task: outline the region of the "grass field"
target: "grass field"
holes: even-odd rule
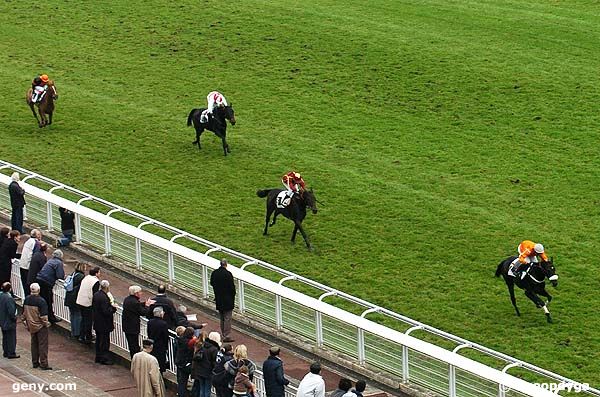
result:
[[[249,0],[242,2],[66,2],[1,2],[0,9],[0,82],[3,94],[0,104],[0,157],[190,232],[322,282],[421,321],[594,386],[600,386],[600,341],[598,257],[600,229],[599,119],[600,21],[596,2],[495,1],[333,1]],[[503,281],[492,278],[498,261],[515,252],[517,244],[525,238],[543,242],[557,265],[561,280],[551,307],[555,321],[553,325],[519,292],[521,319],[515,316]],[[309,214],[305,224],[317,251],[309,253],[301,242],[290,246],[291,223],[282,220],[263,238],[264,201],[254,195],[257,189],[279,186],[279,176],[289,169],[299,170],[324,204],[316,216]],[[215,89],[222,91],[235,107],[238,124],[229,130],[230,156],[224,159],[218,138],[207,132],[202,151],[192,146],[193,130],[184,124],[191,108],[205,106],[206,93]],[[59,93],[54,125],[40,131],[22,99],[33,75],[47,72],[56,82]]]

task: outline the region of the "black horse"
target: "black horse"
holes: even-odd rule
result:
[[[187,126],[193,125],[196,131],[196,140],[191,144],[197,144],[199,149],[201,149],[200,138],[201,135],[204,130],[208,130],[214,132],[217,136],[221,138],[225,157],[230,152],[230,148],[226,141],[226,131],[227,127],[226,120],[229,120],[232,126],[236,124],[234,110],[232,106],[225,106],[223,107],[217,107],[214,111],[212,117],[209,117],[208,121],[204,123],[200,121],[201,115],[205,108],[199,109],[192,109],[188,116],[187,122]]]
[[[507,274],[512,262],[519,257],[512,256],[499,263],[495,275],[496,277],[503,276],[509,291],[511,301],[515,309],[518,316],[520,316],[520,312],[517,306],[514,291],[514,284],[524,290],[527,297],[534,302],[537,308],[542,308],[546,316],[548,322],[552,324],[552,319],[546,304],[552,300],[552,296],[545,290],[545,279],[547,278],[555,288],[558,283],[558,276],[552,260],[533,263],[525,270],[525,275],[523,279]],[[542,300],[538,295],[544,296],[548,299],[547,303]]]
[[[295,226],[292,234],[291,241],[295,243],[295,238],[298,231],[300,231],[309,250],[311,250],[312,246],[308,237],[302,227],[302,223],[307,213],[307,207],[311,209],[314,215],[317,213],[317,200],[312,190],[305,190],[299,194],[294,194],[289,205],[283,208],[278,208],[277,202],[278,196],[284,189],[257,190],[257,196],[262,198],[267,197],[266,206],[266,211],[265,226],[263,235],[267,235],[268,227],[275,224],[277,216],[280,214],[294,222]],[[273,220],[269,226],[270,217],[274,212]]]

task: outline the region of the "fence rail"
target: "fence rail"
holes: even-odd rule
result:
[[[22,173],[27,203],[26,218],[33,224],[53,230],[58,223],[56,217],[58,205],[70,209],[76,214],[76,240],[135,269],[147,271],[207,298],[212,296],[208,281],[211,272],[218,267],[218,260],[210,256],[215,253],[225,254],[240,262],[239,267],[231,267],[231,271],[238,284],[238,309],[241,313],[250,314],[278,330],[310,340],[314,347],[329,349],[343,354],[356,365],[375,367],[398,377],[407,385],[414,384],[436,392],[442,396],[557,396],[509,373],[518,367],[526,379],[537,382],[578,384],[572,380],[414,320],[244,254],[240,253],[42,176],[12,164],[0,161],[0,169],[5,172],[16,171]],[[454,352],[444,349],[410,335],[416,328],[455,344]],[[494,368],[460,355],[466,349],[475,350],[501,362],[501,366]],[[355,315],[327,302],[331,297],[363,308],[361,315]],[[319,298],[313,298],[286,286],[291,280],[321,292]],[[375,314],[409,328],[404,332],[399,332],[369,318]],[[256,266],[280,280],[274,282],[247,271],[249,266]],[[0,209],[10,209],[7,189],[0,189]],[[149,225],[158,228],[161,234],[171,236],[166,238],[143,230]],[[600,396],[599,389],[584,390],[579,395]],[[0,173],[0,184],[8,185],[10,178],[4,173]],[[206,247],[204,253],[185,247],[190,245]],[[127,222],[115,218],[115,214],[123,214]],[[97,207],[105,207],[106,213],[98,212]],[[60,191],[69,199],[59,196]]]

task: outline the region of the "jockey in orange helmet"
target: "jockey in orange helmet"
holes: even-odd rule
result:
[[[545,252],[544,246],[539,243],[535,243],[529,240],[525,240],[518,245],[518,249],[519,257],[513,261],[513,267],[512,271],[516,276],[521,271],[522,265],[533,263],[538,263],[539,261],[538,257],[544,261],[548,261],[548,258]],[[524,272],[520,275],[522,279],[525,274]]]
[[[47,89],[47,85],[49,78],[47,74],[43,74],[35,77],[32,82],[32,93],[31,102],[35,103],[39,102],[42,98]]]

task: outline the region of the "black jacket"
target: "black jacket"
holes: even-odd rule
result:
[[[62,232],[69,231],[73,233],[75,229],[74,221],[75,217],[74,213],[64,208],[60,207],[59,208],[59,212],[61,220],[61,230]]]
[[[113,315],[116,311],[116,308],[111,305],[110,300],[106,292],[99,290],[93,296],[92,304],[93,312],[93,328],[98,333],[111,333],[114,329]]]
[[[46,258],[45,252],[39,251],[33,254],[30,264],[27,281],[27,284],[30,285],[35,282],[38,274],[41,270],[47,261],[47,256]]]
[[[76,305],[76,301],[78,292],[80,288],[81,282],[85,276],[83,272],[79,271],[76,271],[74,276],[73,285],[73,291],[67,291],[65,294],[64,305],[73,309]]]
[[[236,292],[234,280],[232,274],[224,267],[222,266],[211,274],[210,283],[213,288],[215,297],[216,307],[217,311],[230,311],[234,309]]]
[[[263,364],[262,371],[263,369],[263,374],[265,390],[267,397],[285,397],[284,387],[290,383],[284,376],[283,363],[277,356],[269,356]]]
[[[226,352],[220,351],[217,353],[215,367],[213,368],[213,372],[212,383],[215,387],[228,388],[228,383],[232,376],[228,374],[225,368],[225,364],[229,361],[233,359],[233,352]]]
[[[4,331],[16,330],[17,312],[16,304],[10,292],[8,293],[4,292],[0,292],[0,328]]]
[[[148,310],[138,297],[134,295],[129,295],[123,300],[122,309],[122,329],[124,333],[129,334],[140,334],[140,316],[145,316],[148,314]]]
[[[151,318],[147,324],[147,330],[148,338],[153,339],[154,343],[151,354],[156,357],[159,363],[160,371],[163,372],[166,370],[166,354],[168,349],[169,337],[169,329],[167,324],[162,318]]]
[[[177,338],[177,347],[175,357],[175,363],[178,368],[189,368],[191,371],[191,367],[193,355],[193,347],[190,348],[188,345],[191,338],[182,336]]]
[[[3,241],[2,246],[0,246],[0,282],[2,283],[8,281],[10,281],[11,277],[12,265],[12,259],[20,257],[20,254],[16,253],[18,247],[18,243],[14,239],[8,238]]]
[[[150,306],[148,311],[147,318],[152,320],[153,316],[153,309],[159,306],[163,308],[164,314],[163,319],[167,324],[170,329],[175,329],[177,321],[176,310],[174,302],[164,294],[158,294],[152,299],[156,302]]]
[[[25,198],[24,200],[25,190],[15,181],[10,183],[8,188],[10,197],[11,205],[12,208],[21,208],[25,206]]]
[[[219,345],[215,342],[207,338],[206,338],[200,350],[194,353],[192,369],[192,378],[197,379],[202,378],[211,380],[216,361],[216,357],[219,350]]]

